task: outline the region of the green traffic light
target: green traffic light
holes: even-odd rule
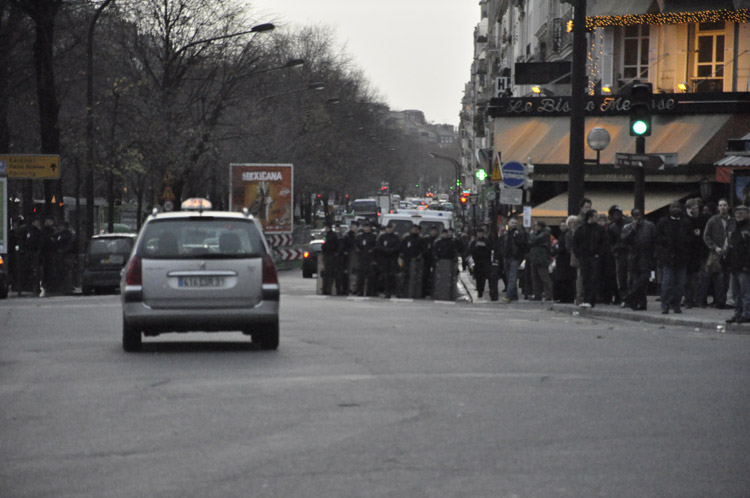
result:
[[[632,123],[632,132],[639,136],[644,135],[648,130],[648,125],[645,121],[641,120],[637,120]]]

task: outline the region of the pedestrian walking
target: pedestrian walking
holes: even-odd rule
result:
[[[519,221],[517,217],[512,217],[508,222],[508,229],[501,238],[501,244],[505,274],[507,279],[504,302],[518,301],[518,273],[520,264],[525,257],[528,243],[526,231],[521,227],[519,227]]]
[[[394,233],[394,226],[390,222],[386,227],[384,233],[380,234],[377,240],[377,248],[378,266],[379,274],[383,277],[384,297],[389,300],[397,291],[398,263],[401,241],[398,234]]]
[[[657,257],[662,267],[661,302],[662,314],[668,314],[670,308],[676,313],[681,313],[681,303],[683,296],[687,273],[687,254],[690,237],[688,224],[682,214],[682,205],[678,200],[669,205],[669,214],[661,219],[657,225],[657,234],[656,243]]]
[[[433,278],[434,267],[435,259],[434,261],[433,247],[439,236],[437,225],[432,224],[430,227],[428,235],[425,239],[425,250],[423,276],[423,294],[425,297],[432,296],[432,291],[434,283]]]
[[[56,224],[54,218],[50,216],[45,216],[41,231],[42,242],[41,251],[42,287],[41,295],[47,295],[57,292],[59,284],[57,279],[58,275],[58,257],[55,246],[56,231],[55,228]]]
[[[491,269],[489,279],[489,285],[490,301],[498,301],[499,297],[499,282],[502,278],[505,282],[501,237],[505,230],[505,226],[499,225],[496,233],[490,235],[490,242],[492,250],[491,265]]]
[[[474,276],[476,283],[477,294],[479,298],[483,297],[486,282],[489,278],[491,270],[491,263],[492,249],[490,241],[486,234],[484,227],[480,227],[477,232],[477,237],[470,243],[468,252],[474,263]]]
[[[654,267],[654,258],[656,235],[656,226],[651,222],[644,219],[643,212],[639,209],[632,209],[631,214],[633,219],[631,223],[624,225],[621,241],[627,247],[628,253],[629,292],[624,298],[625,305],[634,310],[647,310],[647,290],[651,272]]]
[[[551,260],[551,231],[544,221],[541,220],[536,222],[529,238],[529,252],[526,264],[530,266],[534,296],[532,300],[538,301],[543,300],[552,300],[552,283],[549,272],[549,267]]]
[[[602,213],[597,215],[597,222],[604,230],[605,235],[598,278],[600,283],[597,298],[597,302],[607,304],[620,304],[617,281],[616,266],[609,230],[609,220],[608,215]]]
[[[41,264],[41,256],[43,243],[42,228],[42,222],[41,218],[35,218],[28,226],[22,229],[21,252],[19,260],[19,268],[21,271],[21,290],[32,292],[36,296],[41,295],[41,277],[42,273]]]
[[[727,255],[728,265],[733,277],[733,292],[735,300],[735,308],[734,315],[726,322],[731,323],[750,323],[750,215],[748,207],[744,205],[738,205],[734,209],[736,223],[734,229],[730,234]]]
[[[585,213],[584,218],[585,223],[578,227],[574,235],[574,241],[573,251],[579,263],[580,273],[582,281],[584,297],[580,306],[586,308],[594,307],[601,283],[599,279],[602,257],[606,242],[606,234],[604,228],[597,222],[597,212],[592,209]]]
[[[719,212],[710,218],[707,222],[703,236],[704,241],[709,250],[706,263],[708,285],[710,285],[714,299],[713,304],[717,309],[725,309],[729,280],[729,273],[725,261],[726,251],[728,247],[728,235],[734,228],[736,221],[729,215],[729,202],[725,199],[719,199],[718,206]]]

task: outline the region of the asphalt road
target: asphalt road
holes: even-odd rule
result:
[[[282,273],[281,348],[276,352],[258,351],[239,333],[170,335],[144,339],[144,353],[125,354],[120,346],[120,309],[118,296],[19,298],[0,302],[0,497],[569,497],[748,497],[750,486],[750,337],[681,328],[574,317],[537,309],[514,309],[419,301],[314,296],[314,283],[296,271]]]

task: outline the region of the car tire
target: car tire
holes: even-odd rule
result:
[[[127,352],[136,352],[141,350],[142,342],[142,336],[141,331],[129,324],[123,319],[123,328],[122,341],[123,349]]]
[[[0,287],[0,299],[5,299],[8,297],[9,291],[8,287],[4,286],[2,287]]]
[[[90,286],[84,285],[82,287],[82,293],[84,296],[88,296],[92,294],[93,290],[94,289]]]
[[[303,278],[312,278],[313,273],[311,271],[303,270]]]
[[[277,319],[275,322],[260,326],[258,332],[255,333],[252,340],[259,343],[261,349],[266,350],[277,350],[279,346],[279,324]]]

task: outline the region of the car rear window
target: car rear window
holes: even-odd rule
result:
[[[239,219],[225,219],[210,217],[191,217],[178,219],[156,220],[148,223],[144,228],[138,252],[145,258],[174,259],[211,258],[237,258],[256,257],[264,255],[265,251],[260,232],[253,222]]]
[[[89,245],[89,254],[95,255],[100,254],[129,254],[132,247],[132,238],[103,238],[101,239],[91,239]]]

